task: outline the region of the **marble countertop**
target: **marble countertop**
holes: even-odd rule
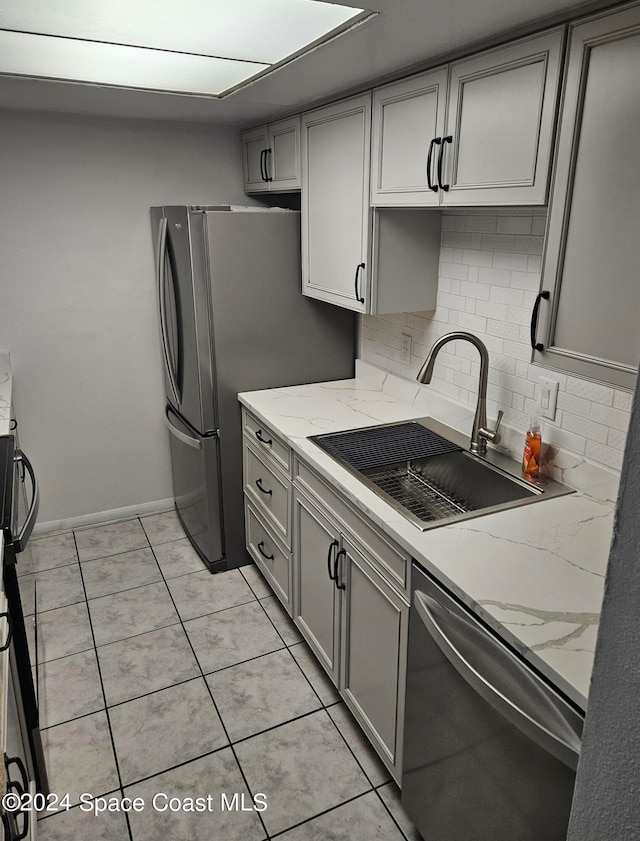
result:
[[[451,404],[448,413],[441,399],[430,398],[428,389],[416,386],[359,361],[356,379],[239,394],[240,402],[289,442],[289,446],[397,543],[437,577],[582,708],[586,708],[613,523],[616,476],[603,476],[590,466],[593,489],[586,487],[569,495],[448,525],[422,532],[307,438],[312,435],[428,416],[457,427],[456,414],[466,419],[468,411]],[[585,467],[580,464],[575,476],[584,478]],[[572,486],[568,470],[561,480]]]

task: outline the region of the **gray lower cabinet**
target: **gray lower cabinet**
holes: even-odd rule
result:
[[[315,501],[298,487],[294,493],[293,555],[294,575],[294,620],[380,756],[395,778],[399,781],[401,766],[401,743],[409,604],[381,573],[379,565],[358,538],[326,508],[327,499]]]

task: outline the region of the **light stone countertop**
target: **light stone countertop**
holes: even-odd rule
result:
[[[238,395],[242,404],[289,443],[291,448],[382,530],[438,578],[582,708],[586,708],[613,524],[616,476],[576,460],[573,484],[571,470],[563,468],[562,482],[583,486],[580,492],[509,510],[482,516],[422,532],[311,441],[307,436],[427,416],[463,429],[469,414],[468,410],[429,395],[430,391],[358,360],[356,379],[251,392]]]

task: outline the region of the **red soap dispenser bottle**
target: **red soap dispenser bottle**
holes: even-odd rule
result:
[[[532,416],[529,428],[526,432],[522,463],[523,474],[528,478],[533,479],[537,479],[539,475],[540,462],[541,456],[541,445],[542,441],[539,421]]]

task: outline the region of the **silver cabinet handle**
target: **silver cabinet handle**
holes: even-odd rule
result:
[[[162,344],[166,370],[174,398],[177,403],[181,403],[175,375],[169,349],[166,322],[166,300],[165,296],[166,276],[166,266],[167,218],[163,217],[160,222],[156,263],[157,291]]]
[[[19,534],[13,544],[16,552],[22,552],[26,545],[32,532],[37,517],[39,506],[39,487],[34,470],[28,458],[22,451],[18,451],[14,457],[15,464],[19,463],[28,471],[32,485],[32,496],[30,506],[24,523]]]
[[[170,433],[183,443],[199,451],[202,447],[201,441],[184,433],[173,425],[170,418],[170,410],[168,406],[165,411],[165,421]]]
[[[533,718],[507,697],[469,663],[449,638],[435,617],[433,611],[441,607],[437,601],[417,589],[414,595],[414,605],[419,616],[443,654],[464,680],[488,703],[506,719],[542,747],[572,769],[576,770],[581,746],[580,738],[571,728],[567,721],[564,737],[553,732],[541,723]],[[506,652],[488,633],[481,631],[488,647],[498,648],[501,653]],[[529,674],[514,657],[512,662],[520,668],[522,677]],[[530,680],[540,683],[531,672]]]

